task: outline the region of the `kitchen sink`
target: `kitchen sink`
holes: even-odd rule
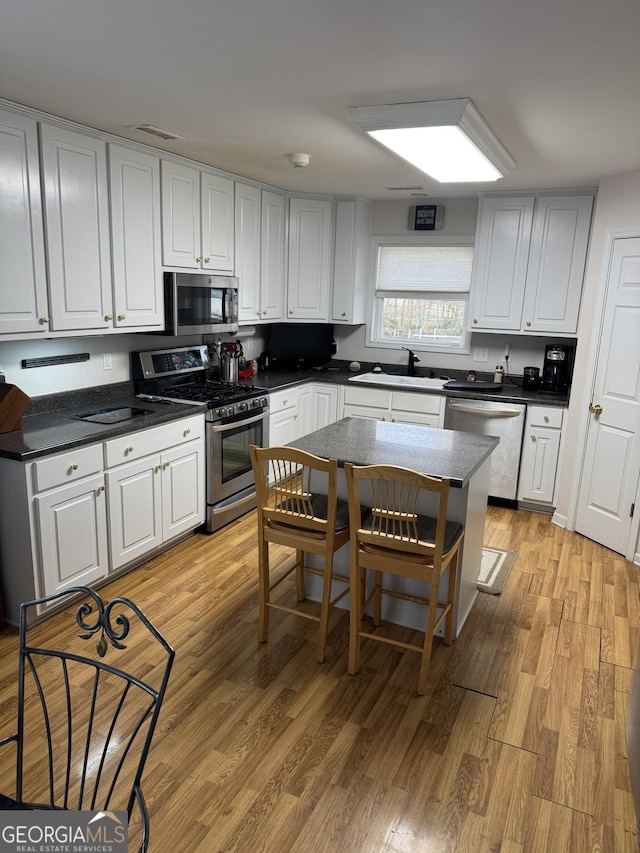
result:
[[[368,373],[350,377],[348,381],[380,385],[386,385],[400,388],[404,387],[428,389],[442,389],[448,380],[428,377],[399,375],[369,372]]]

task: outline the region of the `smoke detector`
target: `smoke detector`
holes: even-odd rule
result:
[[[300,168],[304,167],[308,165],[310,161],[310,155],[303,153],[293,153],[289,155],[289,163],[295,168]]]

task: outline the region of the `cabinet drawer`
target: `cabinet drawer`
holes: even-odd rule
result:
[[[160,452],[164,449],[185,443],[202,437],[204,433],[204,414],[182,419],[156,427],[128,434],[105,442],[105,466],[109,468],[138,459],[144,456]]]
[[[564,409],[560,407],[551,407],[529,406],[527,413],[528,426],[533,427],[562,428]]]
[[[370,388],[366,389],[347,386],[345,390],[345,395],[344,400],[345,404],[350,404],[361,405],[371,407],[388,409],[390,405],[390,400],[391,396],[390,392],[383,389]]]
[[[294,407],[298,405],[300,389],[299,387],[295,387],[269,394],[270,395],[270,408],[272,414],[283,409]]]
[[[434,394],[401,392],[392,391],[392,408],[393,412],[400,411],[440,415],[442,408],[442,404],[445,398]]]
[[[38,492],[69,483],[102,471],[103,459],[102,444],[84,446],[61,454],[57,454],[32,463],[34,490]]]

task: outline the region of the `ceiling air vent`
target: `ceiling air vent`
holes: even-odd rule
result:
[[[133,126],[129,126],[129,129],[135,130],[147,134],[169,141],[170,140],[183,140],[184,137],[151,125],[144,124]]]
[[[391,186],[385,187],[386,190],[391,191],[405,192],[420,191],[424,191],[424,187],[419,185],[417,186]]]

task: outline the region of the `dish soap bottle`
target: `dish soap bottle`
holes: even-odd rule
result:
[[[503,382],[504,370],[501,365],[497,365],[495,370],[493,382],[497,384],[501,384]]]

